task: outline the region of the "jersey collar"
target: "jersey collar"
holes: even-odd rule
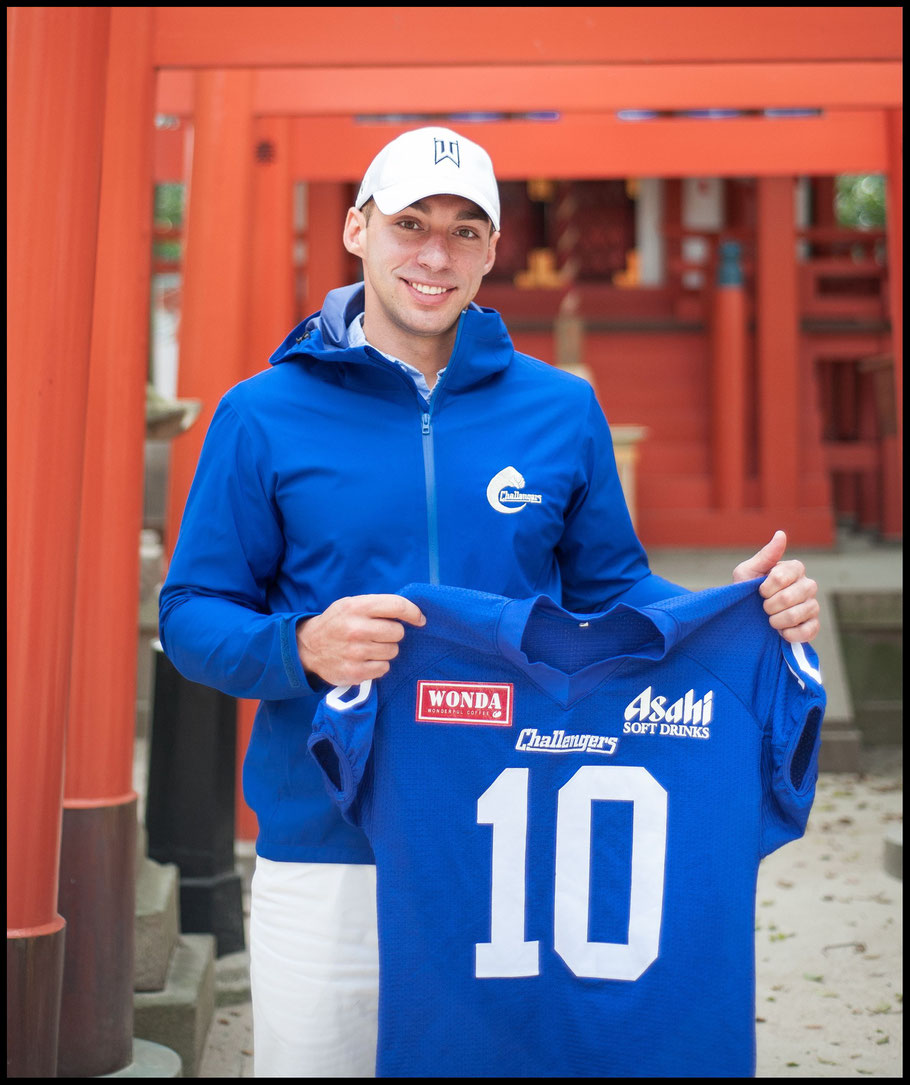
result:
[[[585,614],[566,611],[546,595],[508,602],[502,609],[497,631],[498,650],[549,695],[564,705],[572,703],[591,692],[629,660],[656,660],[664,657],[673,641],[673,621],[660,622],[660,611],[655,616],[620,603],[607,612]],[[550,662],[543,662],[544,653]]]

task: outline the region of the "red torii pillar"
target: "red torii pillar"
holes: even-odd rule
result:
[[[306,294],[302,318],[321,309],[326,295],[331,290],[353,281],[347,272],[349,258],[341,240],[347,211],[350,205],[345,184],[340,182],[307,182],[307,221]]]
[[[759,408],[758,427],[760,507],[774,514],[770,529],[786,526],[776,520],[798,509],[801,473],[799,339],[798,295],[795,223],[795,183],[793,177],[759,177],[757,181],[756,270],[756,332]]]
[[[247,368],[250,234],[253,144],[252,108],[255,74],[252,70],[201,70],[195,77],[194,135],[188,192],[179,348],[178,397],[202,399],[201,415],[190,429],[173,440],[171,451],[165,551],[172,552],[204,437],[221,396],[235,383],[250,374]]]
[[[257,119],[254,126],[253,204],[255,228],[252,232],[250,265],[247,278],[249,305],[248,348],[241,365],[242,376],[248,376],[268,367],[268,359],[295,324],[294,267],[294,225],[293,212],[294,184],[291,169],[291,121],[286,117]]]
[[[85,419],[84,473],[67,739],[59,901],[67,930],[57,1069],[60,1077],[92,1077],[117,1072],[132,1063],[137,796],[132,787],[136,701],[135,635],[139,600],[139,535],[142,517],[152,190],[151,180],[154,84],[151,56],[152,8],[111,8],[111,28],[87,411]]]
[[[205,435],[222,394],[262,365],[250,366],[250,275],[252,205],[255,150],[253,115],[255,71],[245,69],[199,71],[195,77],[194,134],[188,201],[177,395],[203,401],[198,423],[172,443],[165,548],[171,554]],[[201,691],[179,675],[163,655],[158,658],[146,821],[151,858],[177,862],[181,869],[181,912],[185,931],[211,931],[217,935],[219,955],[243,946],[239,880],[234,875],[236,727],[236,707],[214,690]],[[221,803],[225,790],[224,772],[230,772],[230,807]],[[188,825],[182,815],[198,808],[198,825]],[[168,705],[159,704],[160,691],[167,692]],[[198,807],[198,794],[206,795],[204,810]]]
[[[886,477],[885,490],[887,503],[884,513],[883,532],[887,538],[900,539],[902,532],[902,310],[903,305],[902,288],[902,110],[887,110],[885,115],[888,143],[888,167],[886,197],[886,210],[889,286],[889,303],[893,360],[896,433],[886,435],[885,463],[895,476],[890,485]]]
[[[65,922],[57,910],[66,711],[74,621],[85,411],[87,399],[109,31],[111,9],[96,7],[8,8],[8,634],[7,965],[8,1077],[56,1077]]]
[[[262,118],[254,126],[255,153],[253,206],[255,211],[249,291],[249,342],[243,376],[250,375],[268,366],[268,358],[295,324],[294,284],[293,183],[291,171],[290,118]],[[242,793],[242,764],[250,738],[258,701],[238,700],[235,796],[235,835],[238,840],[254,841],[259,833],[255,813],[247,806]]]
[[[747,326],[745,291],[739,243],[720,240],[718,247],[717,280],[714,287],[711,329],[712,457],[715,507],[726,513],[738,513],[743,511],[746,470],[746,400]]]

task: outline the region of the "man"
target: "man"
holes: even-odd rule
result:
[[[685,592],[651,573],[622,497],[607,423],[588,383],[515,351],[499,315],[472,302],[493,262],[500,228],[498,191],[490,157],[478,145],[445,128],[423,128],[393,139],[372,162],[344,224],[343,243],[363,263],[363,283],[329,292],[322,310],[295,328],[271,358],[271,367],[227,392],[210,425],[160,602],[162,645],[185,677],[261,703],[244,764],[244,792],[259,821],[250,936],[256,1076],[363,1076],[373,1074],[376,1028],[375,866],[366,838],[335,811],[306,747],[313,713],[326,688],[379,678],[390,669],[406,628],[425,622],[416,604],[396,594],[409,581],[428,581],[518,598],[544,592],[577,612],[604,609],[620,599],[638,605]],[[771,625],[795,643],[818,633],[816,586],[798,561],[781,562],[787,538],[779,531],[767,546],[734,570],[735,581],[768,574],[761,590]]]

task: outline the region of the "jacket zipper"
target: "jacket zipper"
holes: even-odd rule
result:
[[[431,423],[432,402],[436,389],[432,391],[429,405],[417,390],[412,378],[386,359],[377,350],[367,345],[368,356],[380,364],[396,373],[412,390],[417,399],[421,414],[421,430],[427,514],[428,544],[428,583],[439,584],[439,546],[433,437]],[[461,330],[459,326],[456,342]]]
[[[431,427],[431,410],[427,409],[422,412],[422,439],[427,507],[429,583],[439,585],[439,553],[438,526],[433,438]]]
[[[431,392],[429,401],[422,413],[422,437],[427,505],[429,583],[440,584],[440,566],[438,520],[433,437],[431,426],[433,404],[440,389],[438,382]],[[452,361],[456,356],[465,321],[460,318],[452,350],[447,366],[451,366]],[[425,403],[414,388],[422,407]]]

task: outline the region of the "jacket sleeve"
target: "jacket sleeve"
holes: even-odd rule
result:
[[[159,599],[159,635],[165,653],[184,677],[240,698],[279,699],[319,695],[326,689],[312,689],[299,659],[296,646],[296,623],[308,614],[270,611],[267,594],[284,549],[278,511],[270,497],[257,464],[255,446],[235,409],[223,398],[210,424],[186,505],[175,549]]]
[[[570,610],[589,612],[606,608],[620,601],[637,607],[687,593],[686,589],[652,573],[644,549],[636,536],[618,475],[609,427],[593,391],[588,387],[587,417],[579,430],[580,443],[576,483],[571,504],[566,514],[564,534],[557,550],[563,582],[563,605]]]

